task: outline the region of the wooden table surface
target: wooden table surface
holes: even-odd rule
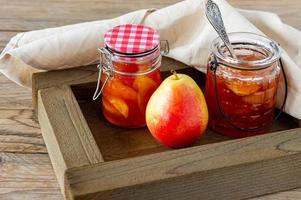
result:
[[[0,75],[0,199],[62,199],[56,179],[47,152],[41,133],[39,126],[33,119],[33,109],[31,103],[31,90],[19,86],[12,82],[2,75]],[[180,1],[178,0],[130,0],[126,1],[118,0],[95,0],[91,1],[81,0],[4,0],[0,0],[0,51],[4,48],[6,44],[12,36],[19,32],[27,31],[81,22],[109,18],[138,9],[150,7],[159,8]],[[240,8],[264,10],[276,12],[287,23],[301,30],[301,0],[230,0],[231,4]],[[253,199],[268,200],[276,200],[301,199],[301,189],[294,190],[261,197]]]

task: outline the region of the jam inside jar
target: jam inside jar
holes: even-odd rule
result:
[[[105,117],[110,123],[123,127],[132,128],[136,128],[145,126],[145,114],[146,106],[150,97],[160,84],[161,82],[160,67],[160,61],[154,65],[150,61],[145,61],[138,63],[127,63],[119,61],[114,61],[113,66],[115,70],[111,73],[113,78],[107,81],[102,93],[102,103],[103,113]],[[102,74],[102,82],[104,82],[106,78],[106,74]],[[156,59],[161,59],[161,54]]]
[[[163,49],[163,54],[168,52],[168,45],[167,41],[160,41],[160,37],[156,31],[149,27],[142,25],[127,24],[114,27],[107,32],[104,37],[104,47],[99,49],[101,54],[100,63],[100,77],[102,84],[102,89],[97,89],[93,98],[95,99],[102,93],[102,108],[104,117],[111,123],[118,126],[128,128],[138,128],[146,125],[145,116],[145,112],[148,101],[153,93],[161,83],[161,77],[160,68],[162,56],[161,55],[161,49]]]
[[[236,58],[232,58],[229,54],[222,41],[218,38],[213,41],[212,50],[208,62],[207,68],[206,91],[205,93],[209,111],[210,112],[209,123],[210,128],[221,134],[233,137],[246,137],[265,133],[268,129],[268,126],[273,122],[278,84],[280,77],[280,51],[279,47],[276,43],[265,37],[250,33],[230,33],[229,37],[235,52]]]

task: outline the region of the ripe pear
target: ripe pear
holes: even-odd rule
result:
[[[208,111],[206,102],[203,93],[194,80],[190,77],[184,74],[176,74],[174,71],[174,74],[165,79],[153,94],[148,102],[146,110],[146,121],[148,128],[153,136],[161,143],[171,148],[177,148],[186,147],[192,144],[204,134],[208,124]]]

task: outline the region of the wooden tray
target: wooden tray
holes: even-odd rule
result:
[[[301,187],[301,130],[299,121],[285,114],[278,121],[271,129],[271,133],[259,136],[241,139],[233,139],[219,135],[209,130],[193,147],[177,150],[168,149],[154,140],[146,128],[136,129],[124,129],[115,127],[107,123],[103,118],[99,101],[93,103],[92,98],[98,71],[95,66],[89,66],[72,69],[34,74],[33,79],[33,102],[42,131],[43,136],[61,189],[66,199],[159,199],[241,199]],[[205,76],[196,70],[191,68],[180,70],[192,76],[203,86]],[[182,64],[169,59],[164,59],[163,65],[165,70],[172,67],[183,68]]]

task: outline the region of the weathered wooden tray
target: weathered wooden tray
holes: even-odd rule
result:
[[[95,66],[90,66],[52,72],[38,73],[33,76],[33,101],[46,145],[61,189],[66,199],[159,199],[240,199],[301,187],[301,130],[299,121],[289,116],[284,114],[271,129],[271,133],[265,135],[241,139],[233,139],[220,135],[208,130],[204,137],[192,147],[178,150],[171,150],[161,145],[155,141],[145,128],[133,130],[117,128],[107,123],[102,117],[100,102],[95,102],[91,100],[98,72]],[[205,76],[191,68],[180,71],[191,75],[202,85]],[[164,59],[163,68],[168,69],[172,67],[180,68],[184,65],[168,59]]]

